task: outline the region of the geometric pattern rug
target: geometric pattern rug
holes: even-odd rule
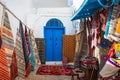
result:
[[[36,73],[38,75],[73,75],[74,73],[73,69],[74,70],[73,68],[72,68],[60,65],[41,65],[38,69]]]

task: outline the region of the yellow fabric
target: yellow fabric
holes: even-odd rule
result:
[[[120,34],[120,19],[119,17],[118,22],[116,29],[116,33]]]
[[[114,43],[115,53],[120,53],[120,43],[116,43],[115,45]]]

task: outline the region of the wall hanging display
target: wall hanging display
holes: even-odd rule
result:
[[[1,28],[2,32],[2,36],[4,40],[5,48],[5,52],[7,56],[8,62],[8,66],[10,71],[11,60],[12,62],[12,57],[14,46],[14,42],[11,28],[9,20],[8,15],[5,9],[3,9],[3,17],[2,15],[3,19],[2,21],[3,25]]]

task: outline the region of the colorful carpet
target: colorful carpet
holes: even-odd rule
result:
[[[60,66],[56,65],[58,66],[54,65],[41,65],[38,69],[37,73],[35,74],[40,75],[73,75],[74,74],[73,69],[74,68],[70,68],[65,66],[62,66],[58,65]]]
[[[26,77],[24,77],[25,75],[25,65],[24,54],[22,48],[22,41],[21,40],[19,31],[17,29],[16,40],[16,56],[17,62],[18,72],[18,76],[16,80],[22,80]]]
[[[4,9],[3,11],[3,22],[2,20],[3,23],[1,27],[3,40],[4,40],[5,50],[6,55],[8,62],[8,68],[10,72],[10,66],[12,61],[12,57],[14,46],[14,42],[11,28],[8,15],[6,11]]]

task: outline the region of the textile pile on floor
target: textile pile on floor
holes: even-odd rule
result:
[[[36,74],[41,75],[73,75],[74,74],[73,69],[65,66],[59,66],[47,65],[44,65],[40,66]]]
[[[42,65],[37,69],[39,70],[35,73],[38,75],[30,75],[28,79],[29,80],[71,80],[72,76],[70,76],[74,74],[73,69],[74,68],[70,68],[65,66],[60,65],[62,66],[58,65],[57,66],[55,65]],[[76,78],[75,80],[77,80]]]

